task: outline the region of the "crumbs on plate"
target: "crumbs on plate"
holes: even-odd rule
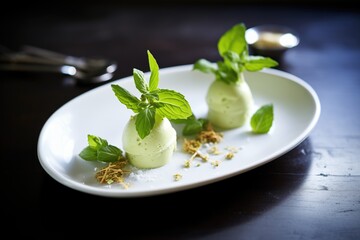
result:
[[[225,152],[224,159],[229,160],[233,158],[240,148],[241,147],[227,147],[220,151],[218,144],[223,140],[223,134],[215,131],[209,123],[205,130],[201,131],[194,139],[184,139],[183,144],[183,150],[187,153],[191,154],[190,158],[185,160],[184,165],[185,168],[190,168],[195,160],[200,158],[201,162],[196,161],[193,166],[199,167],[203,163],[209,162],[213,167],[218,167],[222,161],[218,159],[214,159],[210,161],[210,157],[219,156]],[[127,159],[123,158],[121,160],[114,162],[108,163],[108,165],[97,171],[95,176],[98,182],[102,184],[109,184],[118,183],[122,185],[125,189],[129,189],[129,185],[125,180],[128,176],[133,180],[142,180],[143,171],[139,170],[141,172],[136,172],[133,168],[129,167]],[[175,173],[173,176],[174,181],[179,181],[184,177],[179,173]]]

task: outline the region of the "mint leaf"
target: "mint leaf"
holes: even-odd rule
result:
[[[123,104],[129,109],[134,110],[132,111],[136,113],[139,112],[139,105],[141,102],[138,98],[134,96],[125,89],[121,87],[118,85],[112,84],[111,87],[119,101]]]
[[[267,133],[270,129],[272,126],[274,116],[273,109],[273,104],[267,104],[269,105],[264,105],[257,110],[253,115],[251,118],[250,124],[254,133]]]
[[[159,76],[159,67],[156,60],[155,59],[149,50],[147,52],[148,56],[148,60],[151,73],[149,83],[149,87],[150,91],[153,91],[157,89],[158,88]]]
[[[122,151],[118,148],[112,145],[108,144],[107,140],[101,138],[93,135],[88,134],[88,143],[89,145],[82,150],[79,154],[80,157],[85,160],[90,161],[112,162],[119,160],[122,158]]]
[[[264,68],[277,66],[278,64],[278,62],[268,57],[256,56],[248,56],[246,59],[245,65],[244,65],[246,70],[251,71],[258,71]]]
[[[153,127],[155,122],[155,109],[153,108],[143,108],[136,116],[135,122],[136,128],[136,129],[141,139],[143,139],[149,134]]]
[[[136,88],[142,93],[147,93],[148,91],[148,86],[146,84],[144,76],[144,73],[140,70],[134,68],[133,71],[133,76]]]
[[[118,148],[112,145],[108,145],[101,148],[97,151],[97,159],[98,161],[107,162],[112,162],[120,160],[122,156],[122,151]]]
[[[235,52],[231,51],[226,51],[228,52],[225,52],[223,57],[225,62],[236,64],[234,63],[238,63],[237,64],[241,63],[241,59],[239,54]]]
[[[190,119],[185,125],[183,129],[182,134],[185,136],[193,135],[199,133],[203,130],[204,130],[206,125],[208,121],[205,119],[199,118],[201,119]]]
[[[218,70],[215,75],[216,75],[216,79],[224,82],[228,84],[237,82],[239,78],[238,77],[239,73],[235,71],[232,67],[227,64],[223,62],[219,62],[217,63],[218,67]]]
[[[182,133],[185,136],[192,135],[200,132],[203,128],[202,122],[194,120],[187,123],[184,127]]]
[[[90,161],[96,161],[97,159],[97,150],[89,146],[88,146],[82,150],[79,155],[79,156],[85,160]]]
[[[193,66],[193,70],[198,70],[205,73],[214,72],[216,71],[216,69],[213,65],[212,63],[205,59],[199,59],[199,60],[195,62]]]
[[[193,114],[187,118],[183,119],[170,119],[172,120],[169,120],[175,124],[186,124],[188,122],[192,120],[196,120],[196,118],[194,114]]]
[[[245,24],[238,24],[234,26],[229,30],[222,35],[218,43],[218,50],[220,55],[224,57],[225,52],[232,51],[238,54],[242,53],[246,48],[247,50],[247,43],[245,39],[245,33],[246,29],[244,25]]]
[[[88,141],[89,147],[93,148],[91,149],[97,150],[104,146],[107,146],[108,144],[108,142],[106,140],[96,136],[89,134],[88,135]]]
[[[192,111],[190,106],[189,104],[183,95],[175,91],[166,89],[159,89],[158,92],[159,102],[163,104],[163,106],[159,108],[157,108],[157,113],[158,113],[162,116],[168,118],[169,120],[174,119],[185,119],[192,115]]]
[[[158,91],[152,91],[154,92],[150,92],[143,94],[143,98],[144,96],[148,101],[153,103],[154,101],[158,101],[159,99],[157,92]]]
[[[206,126],[209,120],[201,118],[197,119],[193,113],[192,115],[185,119],[172,119],[171,122],[175,124],[184,124],[184,127],[182,131],[182,134],[185,136],[193,135],[198,133],[205,129]]]

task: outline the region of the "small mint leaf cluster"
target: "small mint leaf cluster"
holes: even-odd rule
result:
[[[182,94],[173,90],[165,89],[158,89],[159,79],[159,67],[156,60],[148,49],[147,53],[150,70],[151,71],[149,82],[147,83],[143,72],[135,68],[133,70],[133,76],[136,88],[141,94],[140,98],[133,95],[121,86],[114,84],[111,85],[112,89],[119,101],[136,114],[135,124],[137,132],[142,140],[149,135],[155,123],[156,115],[172,120],[179,119],[186,119],[193,114],[190,105]]]
[[[90,161],[111,162],[113,162],[121,160],[123,156],[123,154],[121,150],[115,146],[108,144],[107,140],[101,138],[90,134],[88,134],[88,146],[81,151],[79,155],[79,156],[85,160]]]

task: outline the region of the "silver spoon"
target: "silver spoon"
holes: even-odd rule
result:
[[[0,56],[0,70],[14,71],[57,72],[73,77],[79,81],[86,84],[97,83],[111,80],[117,68],[117,63],[102,59],[82,58],[70,56],[30,46],[25,46],[23,51],[19,52],[4,51],[5,53]]]
[[[70,65],[75,67],[80,70],[85,71],[95,71],[102,72],[105,68],[107,72],[114,72],[116,69],[116,63],[104,59],[88,58],[78,57],[67,55],[60,53],[40,48],[32,46],[22,46],[22,53],[27,55],[29,57],[37,57],[51,62],[55,64]]]

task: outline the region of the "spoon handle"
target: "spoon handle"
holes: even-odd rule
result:
[[[77,57],[56,52],[36,47],[32,46],[26,46],[23,46],[23,52],[27,54],[43,58],[51,61],[58,64],[63,64],[72,65],[79,69],[86,70],[86,71],[90,69],[93,70],[99,69],[103,69],[108,63],[108,61],[101,59],[100,59]]]
[[[11,53],[0,55],[0,63],[4,63],[21,64],[34,64],[53,65],[58,65],[62,64],[61,62],[50,60],[42,57],[34,56],[27,54],[19,52],[20,53],[15,52],[17,53]]]
[[[20,64],[4,63],[0,63],[0,71],[11,71],[32,72],[56,72],[71,76],[76,77],[78,71],[73,66],[65,65],[54,65],[34,64]]]

